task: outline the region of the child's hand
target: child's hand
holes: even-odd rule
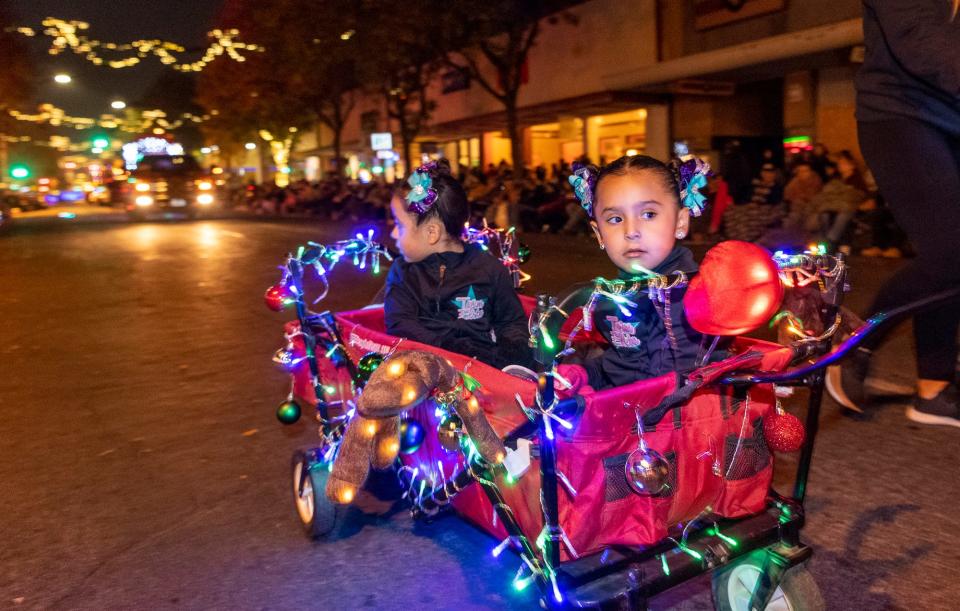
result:
[[[556,380],[555,388],[558,395],[564,398],[571,396],[578,393],[582,394],[595,392],[593,388],[589,386],[589,380],[587,372],[585,368],[579,365],[559,365],[557,368],[557,374],[565,379],[570,385],[569,389],[560,379]]]

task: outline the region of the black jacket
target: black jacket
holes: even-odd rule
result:
[[[855,79],[857,91],[857,120],[864,122],[874,122],[905,117],[929,123],[954,136],[960,135],[960,15],[951,21],[952,5],[948,0],[865,0],[863,23],[866,52],[864,62]]]
[[[703,336],[687,324],[682,303],[686,287],[671,290],[670,318],[678,349],[675,354],[671,347],[665,325],[645,292],[636,297],[638,307],[627,317],[617,305],[605,299],[598,301],[593,318],[594,326],[610,344],[602,355],[585,363],[590,385],[596,390],[627,384],[673,371],[688,372],[694,369]],[[680,270],[691,276],[699,270],[690,250],[678,245],[653,272],[666,275]],[[628,278],[626,274],[621,273],[621,279]]]
[[[447,252],[434,254],[419,262],[409,263],[399,258],[392,265],[387,278],[384,304],[387,333],[473,357],[496,367],[514,363],[530,366],[533,354],[528,345],[527,319],[506,268],[495,258],[475,245],[466,245],[463,253]]]

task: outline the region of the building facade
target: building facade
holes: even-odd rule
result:
[[[736,141],[758,159],[763,150],[772,150],[777,158],[820,141],[832,150],[849,149],[857,153],[853,77],[863,50],[859,0],[590,0],[569,8],[575,22],[544,18],[536,45],[530,50],[518,106],[526,166],[547,168],[585,157],[598,164],[626,154],[643,153],[666,159],[678,144],[715,160],[727,144]],[[415,156],[445,156],[456,168],[513,162],[503,106],[478,84],[448,70],[437,76],[428,94],[437,104],[429,125],[414,143]],[[342,137],[351,175],[384,173],[389,179],[406,171],[399,160],[400,140],[377,95],[360,97]],[[320,125],[301,139],[295,158],[298,170],[311,178],[319,175],[333,157],[330,131]],[[371,134],[393,132],[392,151],[373,151]]]

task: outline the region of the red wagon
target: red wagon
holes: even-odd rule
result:
[[[349,312],[312,314],[305,305],[302,281],[304,267],[324,256],[325,250],[289,257],[285,278],[299,317],[285,326],[286,345],[276,357],[292,370],[292,391],[281,411],[307,405],[317,410],[322,443],[294,455],[292,484],[298,515],[311,537],[322,538],[334,529],[342,505],[352,499],[324,494],[343,443],[367,421],[357,416],[359,399],[374,363],[400,362],[408,354],[435,355],[461,374],[466,390],[456,398],[458,410],[471,402],[505,448],[506,455],[490,461],[472,442],[477,432],[453,411],[441,392],[403,411],[395,469],[417,516],[429,516],[448,506],[496,538],[495,556],[510,549],[521,557],[514,587],[540,586],[542,603],[549,608],[644,608],[647,599],[704,572],[713,571],[714,599],[719,609],[823,608],[818,588],[804,566],[812,551],[800,541],[804,494],[816,433],[823,387],[823,369],[892,317],[873,318],[838,350],[830,351],[846,275],[844,261],[817,253],[779,257],[781,271],[816,280],[824,291],[826,333],[784,346],[738,336],[729,348],[729,357],[683,376],[672,374],[598,392],[564,393],[562,379],[550,366],[576,322],[553,314],[574,309],[544,296],[521,299],[531,316],[534,348],[543,367],[534,380],[505,373],[468,357],[385,334],[382,306]],[[778,409],[774,385],[806,385],[811,391],[795,486],[789,497],[771,489],[774,453],[769,446],[770,433],[790,417]],[[376,247],[361,242],[336,256],[376,253]],[[584,349],[597,338],[579,335],[568,346]]]

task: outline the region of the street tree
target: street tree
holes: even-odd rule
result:
[[[32,74],[28,50],[22,36],[11,30],[15,25],[5,3],[0,3],[0,182],[7,177],[8,155],[7,142],[5,137],[15,132],[20,126],[15,125],[16,121],[8,114],[11,109],[22,110],[31,98],[35,83]]]
[[[511,150],[516,179],[520,177],[525,162],[523,144],[520,135],[518,113],[518,98],[521,88],[527,82],[527,58],[541,31],[543,17],[553,14],[552,20],[562,19],[569,23],[577,23],[576,16],[561,9],[572,3],[561,0],[529,0],[522,2],[511,0],[454,0],[447,5],[444,28],[450,38],[447,44],[452,50],[447,56],[447,65],[464,72],[503,105],[505,113],[505,130],[511,141]]]
[[[388,119],[395,123],[400,137],[405,167],[408,172],[417,165],[412,158],[411,145],[426,126],[437,104],[429,96],[429,86],[441,66],[447,42],[443,36],[430,34],[424,29],[437,23],[433,9],[437,2],[430,0],[409,0],[401,11],[376,10],[376,1],[366,5],[370,10],[364,17],[359,34],[359,44],[370,52],[365,55],[369,59],[363,63],[362,78],[367,88],[376,91],[383,99]]]
[[[197,101],[212,117],[208,132],[218,132],[235,140],[239,137],[260,139],[265,145],[277,170],[274,178],[278,185],[287,184],[289,171],[289,154],[301,130],[309,124],[312,117],[305,91],[305,74],[298,61],[301,42],[285,35],[295,0],[285,0],[272,3],[251,3],[236,0],[226,3],[218,21],[218,27],[238,29],[246,39],[265,48],[265,52],[249,54],[243,62],[212,61],[199,76]]]
[[[342,139],[343,131],[357,103],[358,95],[360,64],[365,60],[369,50],[360,47],[358,33],[363,21],[364,5],[358,0],[283,0],[291,17],[284,30],[296,58],[296,70],[301,74],[298,78],[301,89],[296,95],[301,95],[316,120],[328,127],[332,134],[332,146],[334,154],[334,171],[341,175],[345,169]]]

